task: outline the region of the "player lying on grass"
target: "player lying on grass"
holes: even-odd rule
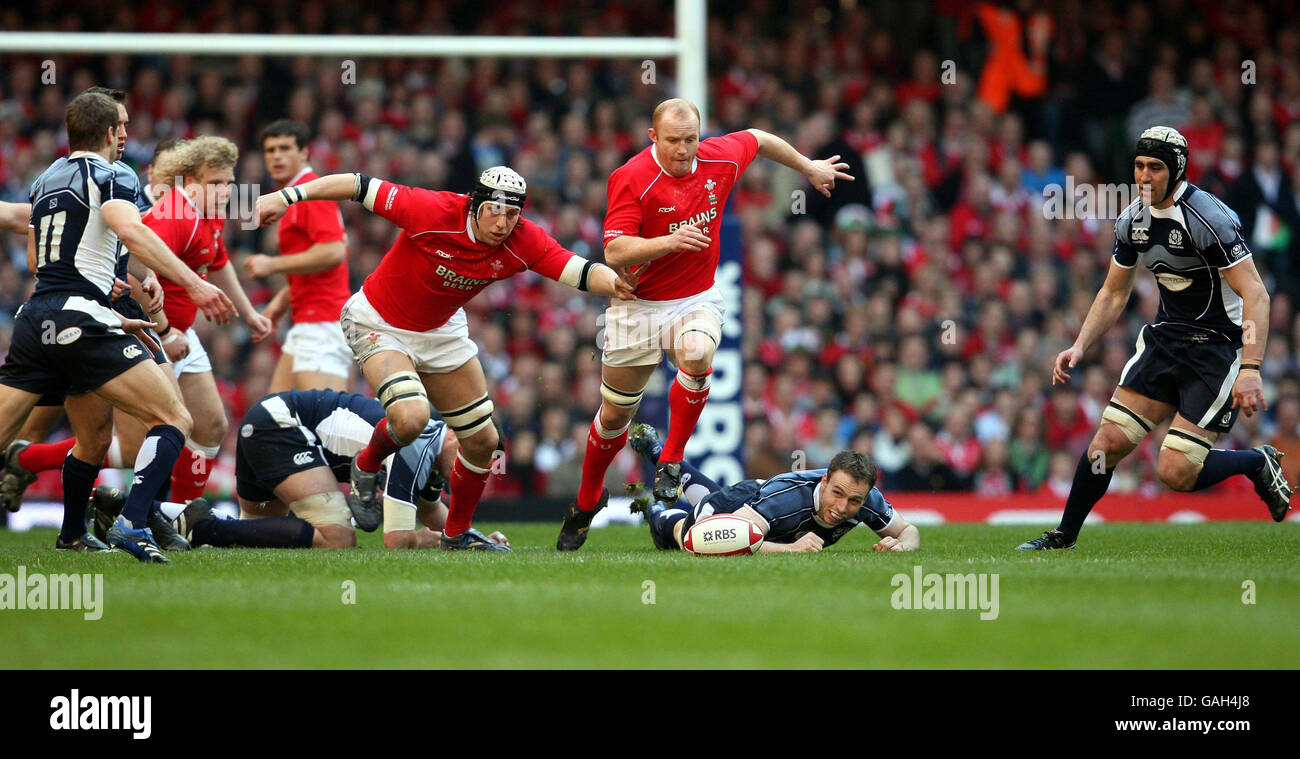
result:
[[[1291,487],[1282,475],[1277,449],[1266,444],[1250,450],[1213,450],[1215,442],[1232,428],[1240,411],[1249,416],[1266,409],[1260,372],[1267,341],[1270,299],[1239,227],[1239,217],[1215,197],[1187,182],[1188,141],[1173,128],[1154,127],[1143,132],[1133,151],[1134,180],[1143,193],[1116,219],[1113,257],[1104,283],[1086,317],[1074,345],[1056,356],[1052,382],[1066,382],[1085,352],[1115,325],[1130,299],[1139,259],[1155,277],[1160,297],[1155,323],[1143,327],[1094,438],[1078,463],[1059,527],[1020,545],[1019,550],[1071,549],[1090,510],[1106,492],[1116,466],[1161,422],[1174,416],[1157,460],[1157,476],[1169,489],[1186,492],[1203,490],[1238,474],[1249,478],[1275,521],[1282,521],[1290,507]]]
[[[875,464],[868,455],[847,450],[834,455],[828,468],[784,473],[768,480],[750,479],[724,487],[707,478],[688,463],[683,463],[683,494],[674,505],[655,501],[646,508],[634,503],[633,511],[645,511],[656,547],[669,550],[681,548],[683,535],[697,521],[712,514],[732,513],[754,521],[765,537],[759,552],[815,552],[833,544],[859,524],[866,524],[881,537],[872,550],[912,551],[920,547],[919,531],[898,513],[874,485],[878,477]],[[653,466],[664,446],[655,428],[641,423],[632,428],[628,443]]]
[[[203,498],[188,504],[160,503],[161,512],[176,520],[176,529],[197,545],[285,548],[344,548],[356,545],[350,510],[338,485],[349,480],[352,459],[367,443],[378,420],[385,418],[381,404],[372,398],[330,390],[290,391],[266,396],[245,414],[240,427],[236,453],[236,488],[242,519],[222,519]],[[448,509],[439,498],[458,451],[457,439],[441,420],[431,420],[417,440],[390,457],[383,505],[385,546],[392,548],[439,548]],[[479,550],[508,550],[508,541],[497,533],[488,537],[474,529],[468,545]],[[104,499],[95,506],[101,512],[108,512],[112,499]],[[99,522],[109,520],[109,514],[100,513]]]

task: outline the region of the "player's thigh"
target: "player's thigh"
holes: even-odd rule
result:
[[[32,410],[18,435],[20,439],[36,442],[46,439],[63,416],[64,410],[62,406],[42,406],[38,405]]]
[[[266,501],[257,501],[241,496],[237,496],[240,509],[240,519],[253,519],[274,516],[287,516],[289,512],[289,507],[278,499],[273,499]]]
[[[399,372],[415,372],[415,367],[410,357],[405,353],[393,350],[376,352],[368,357],[361,367],[362,373],[372,390],[377,392],[386,379]]]
[[[282,353],[273,372],[267,394],[273,394],[296,388],[294,382],[295,378],[292,369],[294,357],[287,353]]]
[[[209,372],[183,373],[178,379],[181,395],[194,420],[194,428],[192,436],[196,443],[209,446],[220,444],[224,438],[226,429],[225,410],[213,374]]]
[[[339,484],[331,469],[326,466],[317,466],[291,474],[273,488],[275,497],[286,504],[305,499],[312,496],[340,492]]]
[[[111,443],[113,424],[113,406],[103,398],[93,393],[66,397],[65,407],[76,441],[72,454],[82,461],[98,465],[103,459]]]
[[[151,361],[143,361],[136,364],[126,371],[97,388],[95,392],[116,407],[135,417],[148,427],[163,424],[175,426],[188,435],[192,427],[192,419],[175,388],[175,384],[169,380],[159,365]]]
[[[1164,402],[1144,396],[1129,388],[1120,385],[1115,391],[1113,399],[1127,408],[1157,424],[1161,423],[1176,411],[1174,404]]]
[[[29,414],[41,396],[35,393],[28,392],[8,385],[0,385],[0,444],[6,445],[13,440],[22,427]]]

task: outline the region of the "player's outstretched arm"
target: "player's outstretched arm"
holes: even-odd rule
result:
[[[18,203],[0,202],[0,229],[5,229],[16,234],[25,234],[29,225],[31,206],[25,203]]]
[[[329,200],[338,201],[354,199],[360,175],[353,173],[330,175],[262,195],[258,198],[255,209],[255,215],[260,227],[281,219],[291,203],[306,200]]]
[[[1242,367],[1233,388],[1233,408],[1240,406],[1246,416],[1252,416],[1256,412],[1268,409],[1262,393],[1262,382],[1258,368],[1264,357],[1268,335],[1271,299],[1251,258],[1247,258],[1236,265],[1220,270],[1226,281],[1243,299],[1243,326]]]
[[[836,155],[827,159],[813,160],[801,154],[783,138],[758,129],[748,129],[758,141],[759,155],[782,164],[806,176],[815,189],[825,196],[829,197],[837,179],[848,181],[855,181],[854,177],[844,172],[850,167],[840,160],[841,156]]]
[[[916,526],[908,522],[899,514],[895,511],[895,518],[886,529],[880,532],[881,540],[873,545],[873,551],[911,551],[919,549],[920,545],[919,531]]]
[[[1112,259],[1106,280],[1091,306],[1074,344],[1056,357],[1053,368],[1053,384],[1067,382],[1070,376],[1068,370],[1074,368],[1083,355],[1097,340],[1114,326],[1128,301],[1135,281],[1136,269],[1122,267]]]
[[[139,210],[130,202],[106,202],[101,207],[101,212],[106,224],[116,233],[123,244],[149,268],[186,289],[196,306],[210,319],[222,324],[227,323],[234,312],[233,303],[219,288],[201,278],[173,253],[162,239],[141,221]]]

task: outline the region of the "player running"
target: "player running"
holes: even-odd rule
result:
[[[403,228],[394,245],[342,311],[342,327],[358,363],[385,410],[367,445],[353,460],[348,502],[358,526],[370,532],[377,526],[376,477],[384,457],[415,440],[428,422],[430,400],[461,443],[450,478],[450,507],[441,547],[450,550],[477,547],[469,531],[500,437],[492,418],[493,406],[475,344],[469,337],[463,305],[489,284],[529,269],[575,288],[608,297],[631,298],[631,289],[610,267],[588,261],[567,250],[537,225],[520,217],[527,193],[524,178],[505,166],[486,169],[469,195],[412,188],[359,174],[331,175],[260,197],[256,208],[262,225],[280,218],[291,205],[304,200],[353,200]]]
[[[655,545],[663,550],[681,549],[683,535],[697,521],[712,514],[731,513],[751,519],[766,537],[759,552],[816,552],[833,544],[859,524],[865,524],[882,538],[872,546],[875,551],[910,551],[920,548],[919,530],[896,511],[875,486],[878,470],[869,455],[847,450],[834,455],[828,468],[785,473],[767,480],[751,479],[723,487],[707,478],[688,463],[683,463],[683,495],[669,504],[657,500],[645,508],[634,502],[632,511],[645,511]],[[635,450],[652,465],[657,463],[663,447],[655,428],[641,423],[630,430],[630,443]]]
[[[159,347],[145,330],[154,324],[121,316],[109,307],[115,271],[124,244],[150,268],[176,279],[209,318],[225,321],[233,307],[225,295],[190,272],[140,220],[136,199],[141,187],[135,173],[115,164],[125,133],[124,109],[103,93],[89,92],[72,99],[65,113],[71,155],[54,162],[32,185],[29,251],[35,255],[37,282],[32,298],[19,310],[7,359],[0,369],[0,442],[8,444],[42,395],[53,389],[67,394],[66,407],[77,441],[63,464],[64,521],[55,547],[74,550],[102,550],[104,545],[85,533],[85,508],[111,436],[111,410],[103,400],[135,416],[150,429],[135,463],[135,479],[123,509],[107,534],[110,544],[125,549],[141,561],[167,563],[145,524],[155,497],[164,486],[192,425],[191,417],[149,353]]]
[[[161,177],[179,177],[181,186],[166,193],[143,220],[198,277],[210,280],[230,297],[249,326],[252,342],[261,342],[273,333],[271,321],[254,309],[229,262],[222,234],[239,149],[223,137],[205,136],[178,144],[154,169]],[[194,419],[194,430],[186,449],[176,463],[171,482],[171,500],[182,502],[201,497],[229,427],[208,356],[193,326],[197,308],[181,285],[164,276],[162,283],[165,294],[164,311],[171,332],[162,336],[164,347],[184,336],[185,350],[171,366],[186,405]]]
[[[609,500],[603,484],[608,467],[626,443],[627,432],[646,385],[665,355],[679,371],[669,393],[670,425],[653,486],[656,499],[670,503],[679,497],[684,449],[695,427],[709,393],[713,356],[719,344],[726,306],[714,282],[719,259],[717,232],[728,195],[758,154],[803,173],[817,190],[828,196],[837,179],[853,181],[839,155],[826,160],[808,160],[781,138],[754,128],[700,141],[699,112],[691,102],[676,97],[657,105],[648,134],[651,144],[610,175],[604,233],[606,262],[621,272],[628,270],[637,298],[632,304],[612,304],[605,314],[601,405],[590,428],[578,496],[567,512],[556,544],[559,550],[578,550],[585,540],[592,517]]]
[[[311,201],[294,204],[280,221],[278,231],[280,256],[256,254],[245,258],[245,269],[252,278],[263,278],[277,273],[286,274],[289,285],[278,292],[263,313],[275,324],[288,311],[292,313],[293,324],[284,341],[283,352],[272,377],[269,391],[321,388],[347,389],[352,356],[339,323],[340,309],[352,294],[346,261],[346,236],[337,202]],[[267,170],[279,188],[304,184],[319,177],[308,163],[309,130],[303,125],[287,119],[271,123],[261,132],[261,144]]]
[[[43,471],[59,469],[75,443],[75,437],[53,443],[32,443],[46,438],[62,416],[65,392],[52,390],[43,395],[24,423],[16,438],[5,450],[3,460],[4,476],[0,480],[0,503],[11,512],[20,508],[24,491]],[[117,263],[110,306],[124,317],[159,323],[158,331],[149,333],[156,342],[171,343],[175,338],[161,339],[169,330],[162,310],[164,294],[155,274],[124,250]],[[101,465],[105,468],[123,468],[133,463],[148,430],[135,418],[125,413],[114,413],[112,417],[113,433],[108,451]],[[164,549],[183,550],[188,547],[156,512],[151,512],[148,522],[155,538]],[[104,94],[118,103],[119,119],[128,124],[125,91],[101,87],[90,87],[84,92]],[[170,372],[168,353],[173,347],[165,344],[163,350],[152,351],[154,360]],[[142,216],[148,213],[152,205],[147,190],[137,195],[136,204]],[[134,171],[120,160],[127,140],[121,132],[114,166],[126,171]],[[28,250],[28,264],[30,272],[37,269],[35,250]]]
[[[1251,479],[1275,521],[1283,521],[1293,489],[1282,476],[1277,449],[1265,444],[1248,451],[1213,450],[1214,443],[1232,427],[1240,411],[1249,416],[1266,409],[1259,370],[1267,341],[1270,300],[1239,228],[1239,217],[1215,197],[1186,181],[1187,141],[1177,130],[1159,125],[1142,132],[1134,152],[1134,178],[1142,193],[1116,220],[1114,251],[1107,278],[1088,313],[1074,345],[1056,356],[1052,383],[1065,382],[1086,351],[1115,324],[1130,298],[1139,258],[1156,278],[1161,298],[1155,323],[1141,328],[1134,355],[1125,366],[1096,434],[1077,467],[1059,527],[1020,545],[1019,550],[1072,549],[1089,511],[1106,492],[1115,467],[1156,425],[1173,415],[1172,424],[1162,443],[1157,464],[1158,478],[1169,488],[1183,492],[1203,490],[1239,473]]]

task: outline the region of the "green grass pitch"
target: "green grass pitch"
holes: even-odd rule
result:
[[[562,555],[553,550],[557,524],[481,525],[506,531],[516,549],[512,555],[449,554],[439,551],[385,551],[377,534],[361,535],[359,549],[349,551],[195,550],[167,566],[139,565],[126,554],[90,555],[55,553],[53,530],[0,534],[0,572],[104,573],[103,617],[87,622],[80,611],[0,610],[0,668],[689,668],[712,667],[777,668],[1294,668],[1300,665],[1300,528],[1269,523],[1111,524],[1086,527],[1078,550],[1045,554],[1017,553],[1013,546],[1037,533],[1033,527],[972,525],[922,527],[923,550],[915,554],[871,552],[872,535],[859,529],[824,554],[710,558],[654,550],[644,527],[619,526],[595,530],[583,551]],[[925,573],[998,573],[998,618],[981,621],[978,611],[894,609],[892,577],[919,564]],[[355,583],[355,604],[344,604],[345,581]],[[1245,581],[1253,581],[1255,604],[1243,603]]]

